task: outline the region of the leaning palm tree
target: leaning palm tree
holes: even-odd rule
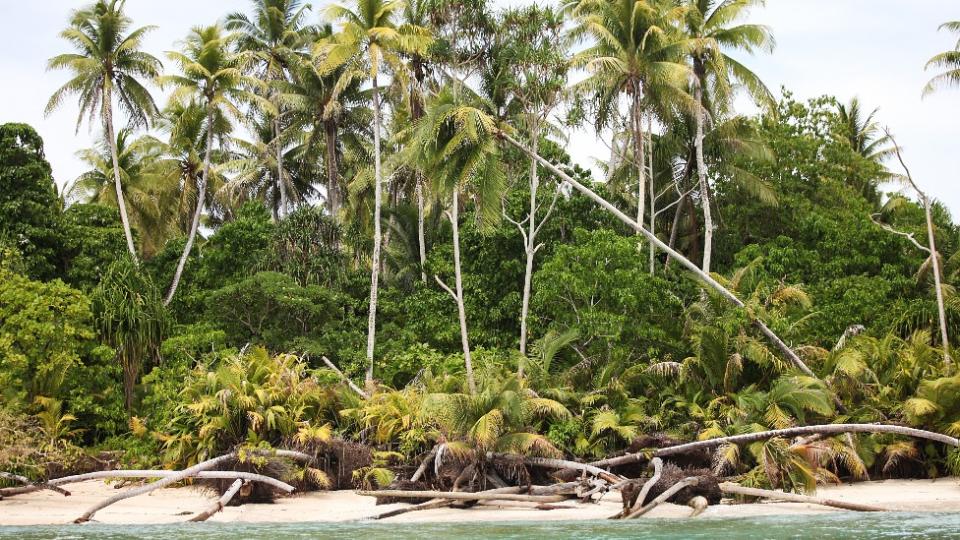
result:
[[[671,2],[663,0],[582,0],[573,5],[571,12],[578,25],[577,33],[593,37],[594,43],[574,58],[574,65],[585,67],[590,75],[575,87],[576,91],[591,94],[596,106],[596,129],[601,130],[618,122],[620,99],[625,95],[628,101],[628,129],[633,146],[632,158],[638,175],[636,221],[643,224],[647,187],[644,120],[654,104],[662,108],[670,104],[689,100],[684,87],[691,70],[681,61],[689,48],[689,42],[675,31],[675,25],[683,10]]]
[[[77,125],[78,130],[85,116],[91,119],[99,115],[112,155],[114,182],[120,215],[128,249],[135,262],[137,255],[123,194],[113,115],[113,100],[117,99],[122,111],[126,113],[130,126],[146,126],[157,111],[156,103],[138,78],[152,79],[161,72],[161,63],[154,57],[140,50],[144,36],[155,27],[141,27],[129,32],[132,22],[123,11],[125,0],[99,0],[95,3],[74,11],[71,16],[69,27],[59,34],[72,45],[77,52],[59,55],[48,60],[48,69],[67,69],[74,77],[54,93],[46,104],[47,115],[61,105],[68,95],[74,94],[80,97],[80,112]]]
[[[734,2],[713,0],[686,0],[683,30],[692,43],[689,56],[693,72],[691,83],[694,100],[694,115],[696,122],[695,148],[696,152],[696,166],[704,223],[704,244],[702,266],[703,272],[710,272],[714,226],[711,211],[710,193],[703,147],[705,116],[713,110],[713,116],[729,107],[731,90],[736,83],[743,87],[759,103],[769,105],[773,103],[773,96],[757,75],[724,51],[733,49],[750,53],[758,49],[772,50],[774,41],[767,26],[751,24],[734,24],[750,9],[764,0],[743,0]],[[713,89],[712,102],[703,90]]]
[[[396,74],[405,71],[399,52],[425,51],[431,40],[425,28],[412,25],[397,25],[396,19],[403,7],[403,2],[396,0],[357,0],[353,9],[340,5],[331,5],[327,11],[327,18],[342,24],[339,32],[319,44],[315,50],[318,71],[323,74],[339,69],[343,70],[337,85],[340,89],[347,87],[351,81],[369,79],[372,85],[374,145],[374,242],[371,264],[371,286],[368,322],[367,359],[369,363],[366,375],[367,386],[372,386],[378,285],[380,266],[382,232],[380,220],[382,191],[381,148],[382,111],[379,80],[384,63]]]
[[[102,140],[94,147],[78,151],[77,156],[88,168],[70,186],[64,195],[68,202],[96,203],[110,207],[118,207],[122,201],[130,223],[138,232],[142,251],[149,256],[159,250],[174,231],[174,223],[169,214],[170,200],[176,195],[176,187],[156,174],[156,164],[160,156],[159,141],[149,136],[134,138],[131,130],[120,129],[115,141]],[[121,192],[115,189],[115,180],[120,177]],[[118,198],[119,193],[127,194],[123,199]]]
[[[434,191],[450,195],[451,202],[448,217],[452,226],[455,285],[453,289],[436,276],[437,283],[454,298],[457,306],[468,385],[471,394],[476,393],[463,292],[459,232],[459,210],[461,197],[469,192],[476,200],[478,216],[487,223],[498,216],[499,204],[505,183],[496,140],[488,135],[495,130],[492,118],[481,112],[481,108],[471,107],[469,103],[477,101],[467,88],[451,85],[441,91],[417,125],[414,146],[415,158],[421,162],[417,169],[433,171]]]
[[[934,92],[939,88],[947,86],[960,86],[960,41],[959,39],[954,49],[940,53],[931,58],[926,64],[925,69],[936,68],[944,70],[943,72],[933,77],[924,88],[923,93],[924,97]],[[955,34],[960,33],[960,21],[951,21],[943,24],[938,28],[941,30],[945,29]]]
[[[204,144],[203,168],[196,191],[198,196],[185,247],[176,267],[164,304],[168,305],[175,295],[187,260],[195,240],[206,199],[207,184],[210,176],[211,160],[216,130],[215,124],[227,117],[237,117],[241,115],[238,104],[242,102],[252,102],[267,110],[273,110],[270,103],[245,90],[246,87],[257,88],[263,83],[242,73],[251,56],[245,52],[236,53],[231,50],[236,35],[224,35],[220,27],[214,26],[193,28],[184,42],[182,52],[169,52],[167,56],[179,66],[182,74],[163,77],[160,82],[176,87],[170,100],[175,102],[193,98],[205,109],[206,140]]]
[[[312,29],[305,23],[311,6],[299,0],[252,0],[253,17],[238,12],[228,15],[225,20],[225,27],[240,34],[239,47],[254,54],[257,61],[250,63],[251,73],[258,79],[270,83],[265,87],[256,88],[261,95],[266,95],[273,106],[269,114],[272,120],[274,154],[278,176],[283,176],[283,142],[282,131],[285,127],[280,116],[283,111],[281,93],[275,83],[289,80],[291,68],[302,60],[312,38]],[[284,185],[280,183],[280,216],[286,212],[289,201]]]

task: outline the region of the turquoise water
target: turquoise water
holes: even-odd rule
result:
[[[887,513],[883,514],[842,513],[816,516],[768,516],[757,518],[722,519],[702,518],[683,520],[644,519],[628,522],[566,522],[526,523],[514,522],[486,523],[422,524],[357,523],[341,524],[317,523],[265,524],[210,523],[140,526],[123,526],[92,524],[77,526],[29,527],[0,527],[0,538],[24,540],[101,540],[141,539],[154,540],[217,540],[250,539],[279,540],[312,538],[366,540],[405,538],[461,540],[500,539],[532,540],[537,539],[562,540],[568,539],[605,540],[641,538],[660,539],[728,539],[751,538],[807,540],[829,538],[857,539],[898,538],[960,538],[960,513]]]

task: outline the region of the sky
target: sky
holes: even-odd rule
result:
[[[867,108],[879,107],[878,119],[895,133],[916,181],[931,195],[944,202],[960,220],[960,191],[957,187],[960,170],[960,89],[947,89],[921,100],[921,90],[932,74],[924,71],[924,64],[932,55],[956,46],[956,37],[936,28],[945,21],[960,19],[960,0],[767,0],[766,6],[752,10],[749,21],[770,26],[778,44],[773,53],[743,58],[777,94],[785,86],[798,100],[829,94],[844,102],[857,95]],[[77,108],[73,100],[46,118],[43,110],[50,95],[68,79],[65,72],[46,72],[46,60],[69,49],[58,33],[66,24],[70,10],[84,5],[87,0],[0,0],[0,71],[4,76],[0,88],[0,123],[23,122],[34,126],[44,139],[46,153],[58,185],[65,186],[86,169],[75,154],[78,149],[93,146],[98,130],[85,125],[76,131]],[[127,10],[136,25],[154,25],[159,27],[146,38],[145,49],[161,59],[195,25],[212,23],[229,12],[247,9],[248,0],[127,0]],[[608,148],[590,132],[574,133],[567,148],[577,163],[590,167],[594,158],[607,159]],[[317,13],[326,2],[316,1],[313,8]],[[530,3],[495,0],[494,4]]]

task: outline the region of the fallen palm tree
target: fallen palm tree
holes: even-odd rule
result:
[[[34,492],[44,489],[49,489],[61,491],[68,495],[70,493],[57,487],[63,485],[77,483],[90,480],[109,479],[132,479],[165,478],[175,475],[179,471],[161,470],[110,470],[108,471],[100,471],[52,479],[42,483],[33,483],[25,486],[0,489],[0,496],[7,497]],[[266,484],[288,493],[293,492],[295,488],[291,485],[269,476],[249,472],[237,471],[201,471],[192,477],[203,479],[238,479]]]
[[[746,487],[731,483],[721,483],[720,488],[725,494],[729,494],[772,499],[790,502],[814,504],[855,511],[868,512],[890,511],[888,508],[851,502],[827,499],[779,491],[770,490]]]
[[[244,483],[243,479],[237,479],[215,503],[209,508],[193,517],[187,521],[194,522],[200,522],[205,521],[224,508],[240,490]]]

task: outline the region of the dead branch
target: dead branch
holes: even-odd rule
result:
[[[623,519],[635,519],[644,515],[660,504],[666,501],[678,492],[687,487],[696,485],[700,482],[698,477],[687,477],[672,486],[648,504],[626,515]]]
[[[0,478],[15,481],[30,487],[35,487],[36,490],[47,489],[61,494],[65,496],[71,496],[70,492],[44,481],[33,482],[29,478],[11,473],[5,472],[0,472]],[[0,489],[0,498],[7,496],[4,490]]]
[[[376,497],[411,498],[421,498],[477,501],[484,500],[502,500],[526,502],[547,503],[565,501],[567,497],[560,495],[532,495],[519,493],[521,488],[505,488],[501,489],[478,492],[411,491],[397,490],[357,491],[358,495]],[[507,490],[514,491],[516,492],[507,492]]]
[[[364,399],[368,399],[370,398],[369,394],[360,388],[348,377],[331,361],[325,356],[321,356],[322,361],[324,362],[326,366],[336,373],[345,384]]]
[[[159,470],[111,470],[107,471],[100,471],[52,479],[46,483],[56,490],[57,486],[93,480],[116,478],[165,478],[177,474],[179,471]],[[192,476],[204,479],[240,479],[268,484],[287,493],[293,492],[296,488],[286,483],[271,477],[249,472],[237,471],[203,471]],[[44,488],[42,486],[34,485],[15,488],[8,488],[0,491],[1,496],[10,496],[34,492]]]

